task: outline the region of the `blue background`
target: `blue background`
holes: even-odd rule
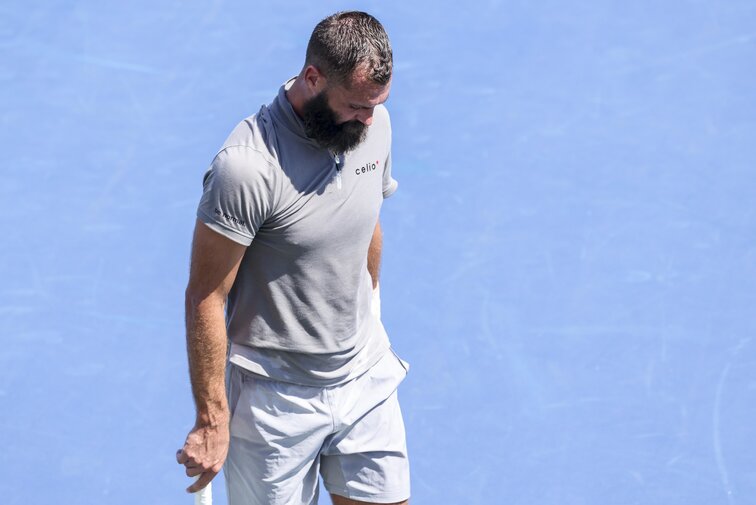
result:
[[[750,505],[756,496],[756,3],[743,0],[415,2],[120,2],[11,0],[0,5],[0,398],[0,494],[6,504],[192,503],[183,490],[189,482],[173,458],[193,421],[183,337],[183,300],[192,227],[204,171],[234,124],[272,99],[279,85],[301,69],[307,38],[318,20],[339,9],[369,10],[383,22],[394,45],[395,75],[389,107],[394,126],[394,171],[401,189],[384,204],[383,316],[395,348],[413,367],[400,392],[409,435],[414,503]],[[226,502],[220,476],[215,488],[217,504]]]

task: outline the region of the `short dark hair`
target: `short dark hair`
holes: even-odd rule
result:
[[[313,65],[328,78],[348,86],[355,70],[366,69],[366,78],[377,84],[384,85],[388,83],[391,77],[393,65],[393,59],[391,47],[388,37],[383,27],[377,19],[367,13],[358,11],[347,11],[334,14],[320,21],[313,31],[307,47],[305,65]]]

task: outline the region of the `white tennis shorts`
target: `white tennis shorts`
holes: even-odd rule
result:
[[[406,375],[407,365],[390,351],[366,373],[344,384],[326,388],[302,386],[265,379],[232,365],[229,372],[229,404],[232,410],[230,429],[231,437],[229,452],[224,468],[229,505],[315,505],[318,500],[318,474],[322,475],[325,487],[330,493],[361,501],[380,503],[394,503],[408,499],[410,495],[409,467],[404,426],[396,392],[396,388]]]

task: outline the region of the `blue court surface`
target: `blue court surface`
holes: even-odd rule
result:
[[[383,318],[395,348],[413,367],[400,392],[409,437],[414,504],[611,505],[742,505],[756,503],[756,7],[752,0],[380,2],[125,1],[9,1],[0,4],[0,467],[0,495],[4,504],[189,504],[188,480],[173,459],[194,419],[184,347],[183,308],[191,234],[204,171],[234,124],[272,99],[281,83],[300,70],[308,37],[317,21],[338,9],[365,9],[382,20],[393,42],[396,68],[389,107],[394,129],[394,174],[401,187],[384,205]],[[221,475],[215,482],[216,503],[226,503]]]

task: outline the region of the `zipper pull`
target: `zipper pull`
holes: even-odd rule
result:
[[[343,160],[339,154],[334,153],[333,155],[336,166],[337,173],[336,174],[336,181],[337,189],[342,190],[342,178],[341,173],[342,169],[342,165]]]

